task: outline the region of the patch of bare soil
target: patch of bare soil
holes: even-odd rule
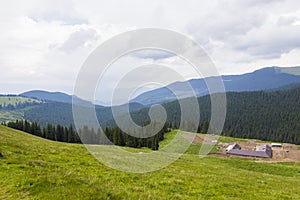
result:
[[[195,144],[203,143],[204,139],[204,138],[197,134],[193,134],[185,133],[186,134],[182,134],[182,137],[186,139],[192,143]]]

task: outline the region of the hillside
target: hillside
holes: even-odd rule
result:
[[[300,126],[299,122],[300,118],[300,87],[296,85],[291,85],[287,88],[281,88],[277,90],[244,92],[227,92],[227,112],[224,130],[224,134],[229,136],[238,137],[252,138],[282,142],[286,142],[300,144],[300,136],[299,134]],[[55,125],[59,124],[67,127],[71,124],[73,124],[72,105],[67,103],[53,102],[44,102],[33,106],[31,105],[24,108],[10,110],[4,109],[0,109],[0,120],[5,121],[19,119],[26,119],[32,122],[35,121],[45,127],[47,123],[51,123]],[[131,114],[136,123],[141,124],[148,120],[148,108],[144,108],[142,104],[132,103],[130,105]],[[178,126],[180,115],[180,109],[177,101],[166,103],[162,105],[167,109],[168,116],[168,122],[173,125]],[[111,120],[112,116],[112,112],[110,107],[96,106],[97,117],[102,124],[113,128],[116,124]],[[201,124],[208,120],[210,116],[210,96],[198,97],[201,113]],[[119,114],[126,113],[125,106],[117,106]]]
[[[17,119],[21,119],[28,120],[32,122],[36,122],[45,127],[47,123],[51,123],[55,125],[60,124],[64,126],[68,126],[73,123],[72,104],[70,103],[59,102],[59,100],[52,101],[48,99],[46,100],[40,100],[32,98],[20,96],[6,96],[0,95],[0,122],[5,122],[14,121]],[[112,119],[112,108],[103,106],[95,105],[95,107],[99,121],[102,122]],[[126,105],[114,106],[115,112],[116,112],[120,115],[127,113]],[[144,108],[144,106],[140,104],[136,103],[129,103],[129,111],[135,111]],[[76,101],[77,105],[84,106],[90,106],[92,105],[88,102],[79,99]]]
[[[0,104],[1,108],[5,108],[10,109],[10,107],[25,107],[27,105],[39,103],[42,101],[34,99],[25,97],[17,96],[8,96],[0,95]]]
[[[208,157],[201,159],[197,155],[189,154],[185,155],[171,165],[158,171],[144,174],[130,174],[113,170],[103,165],[93,158],[82,145],[59,143],[50,141],[32,136],[25,133],[0,126],[0,151],[3,157],[0,157],[0,199],[300,199],[299,173],[300,163],[256,163],[251,160]],[[106,153],[110,153],[108,145]],[[113,157],[120,159],[117,154]]]
[[[48,123],[56,124],[60,124],[64,126],[68,126],[75,123],[73,121],[72,104],[57,102],[47,102],[41,105],[24,110],[24,119],[31,121],[37,121],[40,125],[44,126]],[[97,106],[96,104],[95,108],[98,119],[101,123],[112,119],[112,107]],[[129,108],[130,112],[137,111],[145,107],[141,104],[135,103],[130,103]],[[122,115],[127,112],[126,105],[122,105],[114,107],[116,113]]]
[[[296,144],[300,144],[300,106],[300,87],[293,87],[295,88],[275,91],[240,92],[229,92],[226,94],[227,98],[227,111],[223,134],[228,136],[244,138],[252,138],[282,142],[287,142]],[[167,119],[169,123],[178,127],[180,116],[180,108],[177,101],[162,104],[166,110],[168,116]],[[206,96],[198,98],[200,109],[201,120],[200,124],[210,120],[210,96]],[[137,124],[142,124],[149,119],[148,108],[146,108],[141,110],[131,113],[132,118]],[[107,126],[116,126],[113,120],[106,122]]]
[[[25,92],[20,94],[20,96],[21,96],[38,99],[41,100],[52,101],[57,102],[68,103],[72,103],[72,96],[61,92],[51,92],[39,90],[33,90],[31,91]]]
[[[0,95],[0,122],[15,121],[13,120],[19,119],[23,119],[24,115],[24,110],[27,108],[32,107],[37,105],[41,105],[43,102],[40,100],[24,97],[12,95],[6,96],[8,95]]]

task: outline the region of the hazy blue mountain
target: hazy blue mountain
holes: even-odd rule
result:
[[[21,96],[38,99],[40,100],[51,101],[65,103],[72,103],[72,96],[61,92],[51,92],[39,90],[33,90],[31,91],[25,92],[19,95]]]
[[[268,67],[253,72],[240,75],[229,75],[221,76],[223,80],[226,92],[256,91],[263,90],[269,90],[273,89],[282,88],[289,85],[295,85],[300,84],[300,67],[291,67],[287,68],[275,67]],[[138,102],[147,105],[159,104],[164,102],[168,102],[172,101],[176,99],[176,97],[171,91],[176,91],[178,98],[184,98],[190,96],[190,92],[187,92],[186,87],[187,83],[191,85],[197,97],[203,96],[208,94],[208,89],[204,79],[193,79],[186,82],[176,82],[169,85],[165,87],[160,88],[150,91],[146,92],[131,100],[131,102]],[[216,77],[208,77],[207,80],[210,80]]]
[[[72,104],[72,98],[75,97],[74,99],[76,104],[80,104],[84,105],[86,104],[90,104],[90,102],[77,97],[73,95],[69,95],[61,92],[52,92],[40,90],[34,90],[26,92],[19,94],[19,96],[20,96],[42,100],[49,102],[55,102]],[[105,103],[102,104],[102,102],[97,101],[96,104],[97,105],[105,106]]]
[[[296,87],[300,85],[299,67],[287,68],[269,67],[249,73],[241,75],[232,75],[222,76],[225,85],[226,91],[238,92],[247,91],[270,90],[276,90],[280,89],[283,90]],[[12,110],[20,112],[20,116],[24,116],[24,119],[31,121],[37,121],[43,125],[48,122],[53,124],[60,123],[66,125],[73,123],[72,108],[71,104],[72,100],[72,96],[59,92],[34,91],[30,91],[20,95],[43,100],[46,100],[41,104],[20,109]],[[161,88],[144,93],[133,100],[129,103],[130,112],[138,112],[149,105],[166,102],[170,102],[176,99],[175,97],[168,87],[178,92],[180,98],[188,97],[189,93],[186,92],[186,82],[176,82],[166,87]],[[208,92],[204,79],[194,79],[187,81],[191,86],[199,97],[206,95]],[[100,122],[104,122],[110,120],[112,117],[112,107],[98,106],[97,104],[96,109],[97,116]],[[127,112],[126,105],[122,105],[113,107],[116,109],[117,115],[122,115]],[[92,103],[78,99],[77,104],[84,106]],[[207,78],[212,79],[213,77]]]
[[[48,123],[55,124],[53,125],[60,124],[65,126],[69,126],[70,124],[74,124],[73,120],[72,105],[72,98],[73,98],[75,105],[83,108],[88,107],[93,107],[95,108],[98,120],[101,122],[109,120],[113,117],[112,109],[114,109],[115,116],[127,114],[125,113],[136,111],[144,108],[144,105],[137,103],[133,103],[121,105],[114,106],[114,107],[98,105],[94,105],[90,102],[81,99],[61,92],[52,92],[37,90],[32,90],[19,95],[15,95],[5,96],[1,97],[0,102],[0,122],[14,121],[17,119],[21,119],[28,120],[32,122],[35,121],[44,126]],[[1,104],[5,100],[5,105],[11,105],[9,109]],[[28,99],[34,103],[26,103],[24,99]],[[19,98],[17,102],[16,102],[15,98]],[[33,99],[43,100],[39,101]],[[14,104],[19,103],[16,105]]]
[[[24,110],[24,119],[31,121],[35,121],[44,126],[48,123],[55,124],[55,125],[60,124],[65,126],[69,126],[70,124],[74,124],[73,117],[72,108],[72,104],[59,102],[47,102],[33,107],[30,107]],[[135,103],[131,103],[128,105],[122,105],[113,107],[107,107],[96,105],[95,109],[97,117],[100,123],[104,122],[113,118],[112,109],[114,109],[116,116],[123,115],[127,113],[129,107],[129,112],[135,112],[145,107],[141,104]],[[75,104],[85,110],[87,106],[89,107],[94,105],[86,103],[85,104],[79,103],[81,104]]]

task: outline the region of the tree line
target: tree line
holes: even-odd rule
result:
[[[300,144],[300,87],[295,87],[295,88],[273,91],[240,92],[230,92],[226,93],[227,99],[227,112],[224,127],[222,131],[222,135],[241,138],[259,139],[268,141],[292,143],[295,144]],[[167,115],[167,121],[171,126],[173,128],[179,128],[181,123],[187,124],[187,126],[183,125],[181,127],[188,131],[190,122],[181,122],[180,106],[178,101],[162,104],[166,111]],[[207,133],[209,123],[211,116],[211,107],[210,96],[199,97],[198,100],[200,111],[200,122],[198,128],[198,132]],[[131,113],[132,118],[136,123],[141,124],[145,121],[149,120],[149,108],[145,108]],[[115,120],[111,120],[105,123],[107,127],[115,127]]]
[[[63,142],[74,143],[81,143],[80,139],[78,135],[72,125],[68,127],[61,126],[60,124],[56,125],[56,126],[49,123],[44,127],[40,126],[37,122],[34,122],[30,123],[29,121],[25,120],[17,120],[14,122],[8,122],[7,124],[3,124],[11,128],[23,131],[30,134],[45,138],[51,140]]]
[[[169,132],[170,132],[170,130],[167,125],[166,123],[161,130],[153,136],[144,138],[145,137],[137,137],[133,136],[136,135],[136,131],[125,131],[127,132],[122,131],[119,127],[111,128],[105,128],[103,133],[102,134],[100,129],[97,129],[97,131],[93,128],[89,128],[85,126],[81,129],[79,129],[78,133],[83,142],[83,143],[98,144],[108,144],[106,145],[113,144],[119,146],[123,146],[135,148],[147,147],[153,150],[158,150],[159,148],[159,142],[163,140],[164,140],[164,135]],[[149,130],[143,130],[145,134],[147,131],[151,131],[151,127],[150,126]],[[106,139],[102,138],[106,135]]]
[[[119,127],[111,128],[105,128],[103,133],[100,128],[96,129],[85,126],[81,128],[77,132],[73,126],[65,127],[58,124],[56,126],[49,123],[44,127],[40,126],[37,122],[30,122],[26,120],[17,120],[14,122],[2,123],[2,125],[5,125],[11,128],[23,131],[27,133],[51,140],[70,143],[100,144],[111,145],[111,144],[135,148],[147,147],[153,150],[158,150],[159,146],[159,142],[163,140],[166,133],[170,131],[168,124],[164,124],[154,123],[153,127],[154,126],[162,126],[158,133],[150,137],[144,138],[136,137],[129,131],[123,132]],[[148,129],[144,129],[142,134],[146,134],[154,128],[150,126]]]

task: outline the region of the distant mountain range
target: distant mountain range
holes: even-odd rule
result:
[[[56,102],[67,103],[71,104],[72,102],[73,95],[69,95],[65,93],[59,92],[52,92],[40,90],[32,90],[30,91],[29,91],[19,94],[19,96],[31,98],[40,100],[47,101]],[[99,101],[96,100],[96,105],[106,106],[109,104]],[[77,98],[76,97],[76,102],[78,102],[82,101],[81,103],[85,102],[86,104],[87,102],[87,101]]]
[[[226,119],[223,131],[225,135],[236,137],[255,138],[259,139],[300,144],[300,106],[300,67],[287,68],[273,67],[258,70],[251,73],[240,75],[230,75],[222,76],[227,94],[227,108]],[[106,106],[95,105],[96,115],[100,124],[104,127],[116,127],[114,117],[118,117],[121,121],[123,117],[128,116],[127,108],[129,108],[130,115],[135,123],[142,125],[149,121],[149,109],[152,104],[160,104],[165,108],[167,115],[167,121],[176,128],[180,124],[181,114],[180,106],[174,95],[169,88],[179,93],[179,98],[187,98],[183,101],[189,100],[188,95],[185,90],[186,83],[190,84],[198,97],[198,102],[201,110],[200,117],[201,129],[203,124],[210,120],[210,99],[204,79],[194,79],[187,82],[176,82],[165,87],[150,91],[144,93],[132,100],[127,104],[112,107]],[[48,122],[55,125],[59,124],[65,126],[74,125],[72,109],[72,100],[73,96],[59,92],[51,92],[35,90],[16,95],[4,95],[0,96],[0,122],[14,121],[17,119],[24,119],[32,122],[36,122],[44,127]],[[76,105],[85,108],[85,106],[94,106],[90,102],[74,97]],[[117,116],[113,116],[112,109],[117,112]],[[210,77],[206,79],[211,79],[215,77]],[[84,113],[81,117],[85,118]]]
[[[3,106],[0,109],[0,121],[5,121],[22,118],[31,121],[36,121],[42,125],[49,123],[57,124],[59,123],[66,126],[73,123],[72,106],[72,95],[59,92],[50,92],[37,90],[33,90],[20,94],[19,97],[26,97],[41,100],[40,103],[33,104],[27,99],[20,99],[13,102],[13,98],[0,97],[0,101],[3,101],[3,105],[7,105],[12,104],[10,108]],[[265,68],[249,73],[241,75],[232,75],[222,76],[224,83],[227,92],[260,91],[285,90],[300,87],[300,67],[287,68],[273,67]],[[176,98],[168,88],[170,88],[176,91],[180,94],[179,98],[189,97],[185,91],[183,86],[187,83],[180,82],[176,82],[168,86],[146,92],[132,100],[129,103],[130,112],[137,113],[145,113],[141,110],[148,108],[154,104],[161,104],[165,105],[169,102],[168,106],[173,104]],[[102,123],[112,120],[112,108],[108,106],[104,106],[96,105],[95,107],[97,116],[100,122]],[[187,81],[189,82],[195,91],[199,98],[208,94],[207,87],[204,79],[195,79]],[[127,104],[119,106],[114,106],[115,110],[120,116],[127,112]],[[77,102],[80,106],[91,105],[91,103],[80,99]],[[146,119],[140,116],[135,119]],[[171,106],[171,111],[175,107]],[[212,76],[207,79],[213,78]]]
[[[266,68],[260,69],[253,72],[240,75],[227,75],[221,76],[226,92],[256,91],[265,90],[269,90],[283,88],[288,88],[294,86],[300,85],[300,67],[268,67]],[[129,101],[133,103],[135,102],[147,106],[155,104],[159,104],[176,100],[178,97],[179,99],[190,97],[190,92],[186,90],[186,85],[189,84],[194,91],[197,97],[199,97],[209,94],[208,89],[205,81],[213,79],[216,77],[209,77],[205,79],[192,79],[186,82],[175,82],[167,86],[146,92]],[[72,103],[72,96],[61,92],[51,92],[38,90],[34,90],[19,94],[22,96],[41,100],[65,103]],[[96,105],[108,105],[101,102],[97,101]],[[172,91],[175,91],[178,96],[177,98]]]
[[[38,90],[34,90],[32,91],[26,92],[19,95],[0,95],[0,122],[5,122],[14,121],[17,119],[22,119],[27,120],[32,122],[36,122],[45,127],[47,123],[55,124],[55,125],[59,124],[65,126],[69,126],[70,124],[74,124],[73,118],[72,107],[72,100],[73,96],[59,92],[50,92]],[[97,117],[100,123],[104,122],[111,119],[113,115],[112,111],[112,107],[98,105],[94,105],[90,102],[75,97],[73,100],[76,106],[83,107],[95,107]],[[114,114],[118,116],[123,114],[128,113],[128,107],[130,112],[136,111],[144,108],[144,105],[137,103],[132,103],[128,104],[114,106]]]
[[[226,92],[256,91],[265,90],[269,90],[281,88],[287,88],[291,86],[300,84],[300,67],[292,67],[288,68],[278,67],[268,67],[253,72],[240,75],[229,75],[221,76],[225,87]],[[186,88],[187,82],[192,87],[197,97],[200,97],[208,94],[208,89],[204,79],[193,79],[186,82],[176,82],[169,85],[165,87],[160,88],[150,91],[144,93],[131,100],[131,102],[137,102],[146,105],[160,104],[166,102],[174,101],[178,98],[183,98],[189,97],[190,92],[186,92]],[[175,91],[178,96],[177,97],[170,91]],[[205,80],[210,80],[216,77],[209,77]]]
[[[42,100],[57,102],[68,103],[72,103],[72,96],[61,92],[51,92],[39,90],[33,90],[31,91],[30,91],[19,94],[20,96],[32,98]]]

